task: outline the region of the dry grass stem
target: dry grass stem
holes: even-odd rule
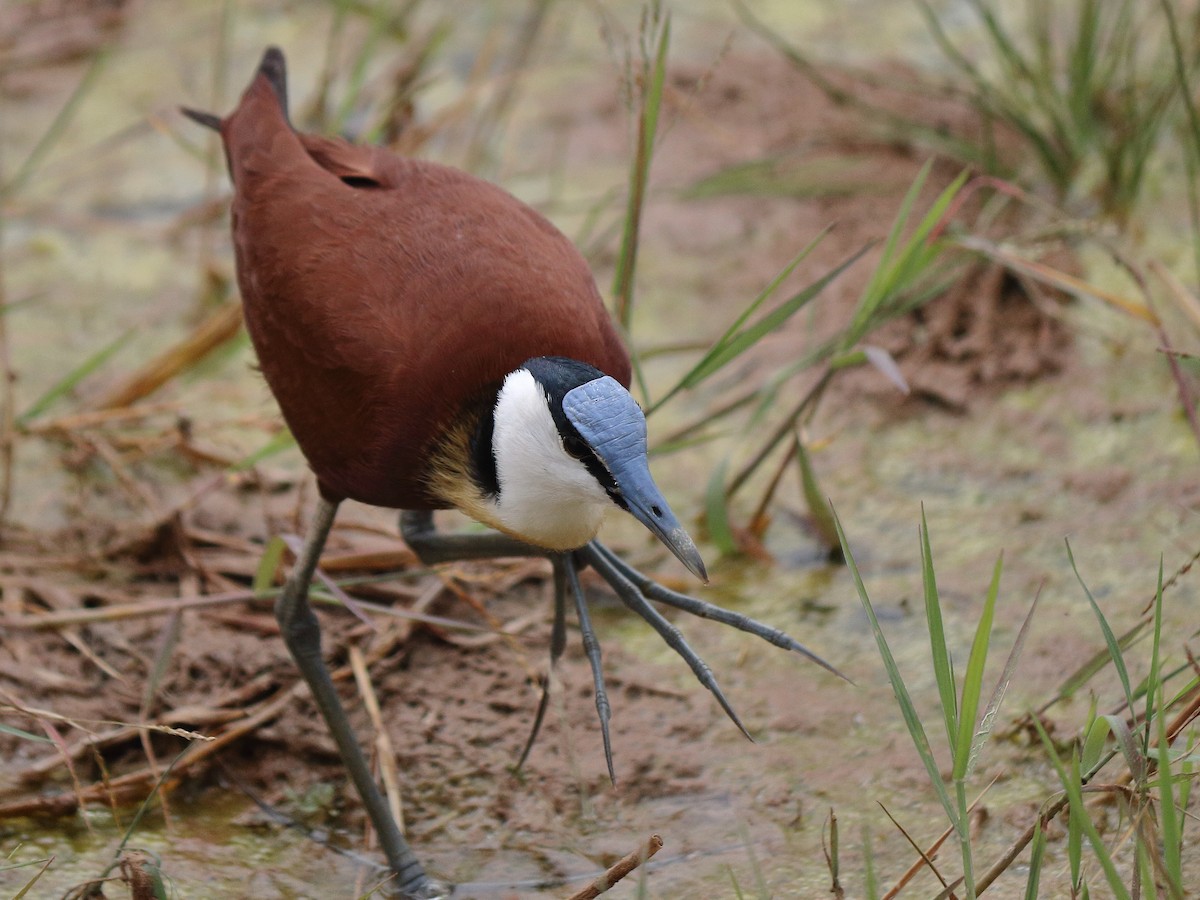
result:
[[[399,775],[396,764],[396,753],[384,724],[379,704],[362,651],[356,644],[349,647],[350,664],[359,692],[375,733],[375,747],[379,772],[393,817],[403,834],[405,830]]]
[[[568,900],[592,900],[604,893],[658,852],[663,847],[663,841],[660,835],[653,833],[644,845],[628,854],[612,866],[585,888],[571,896]]]
[[[97,410],[119,409],[127,407],[157,390],[173,378],[198,363],[214,350],[233,338],[241,328],[242,317],[240,303],[228,303],[220,308],[194,329],[191,334],[142,366],[138,371],[97,400],[93,405]]]
[[[62,434],[104,426],[121,425],[136,422],[162,414],[177,415],[180,411],[179,405],[173,402],[155,402],[123,407],[109,408],[69,414],[39,422],[30,423],[26,428],[29,433],[41,435]]]

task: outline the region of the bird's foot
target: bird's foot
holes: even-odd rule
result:
[[[584,649],[592,669],[596,704],[610,779],[615,780],[609,725],[611,711],[602,671],[600,645],[594,631],[578,576],[579,569],[589,564],[613,589],[624,605],[645,620],[686,662],[702,685],[711,693],[730,719],[747,738],[753,739],[718,684],[712,670],[690,646],[681,632],[658,611],[651,601],[727,625],[760,638],[780,648],[799,653],[831,673],[845,679],[837,669],[784,632],[742,614],[658,585],[595,539],[574,552],[556,554],[543,551],[500,534],[444,535],[434,529],[430,513],[403,513],[401,530],[410,547],[427,563],[506,556],[548,555],[555,567],[555,612],[551,643],[551,670],[560,657],[566,645],[566,595],[569,590],[577,613]],[[548,703],[549,682],[547,678],[531,732],[517,765],[518,770],[527,757],[540,730]]]

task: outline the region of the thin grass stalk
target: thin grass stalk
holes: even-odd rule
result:
[[[41,867],[32,877],[28,882],[24,885],[13,895],[12,900],[21,900],[30,894],[28,893],[40,879],[48,870],[51,864],[55,861],[56,857],[51,856],[41,859],[32,861],[13,866],[0,867],[0,871],[7,871],[16,868],[31,865],[40,865]]]
[[[1151,745],[1151,724],[1155,718],[1155,701],[1158,700],[1157,719],[1163,719],[1166,711],[1161,703],[1162,681],[1160,674],[1161,629],[1162,625],[1161,604],[1164,562],[1160,553],[1160,557],[1154,608],[1150,670],[1145,681],[1145,702],[1143,742],[1142,749],[1144,755],[1149,756]]]
[[[828,828],[828,843],[826,839],[826,827],[822,826],[822,849],[831,881],[829,892],[834,896],[835,900],[844,900],[844,891],[840,882],[840,862],[838,821],[834,810],[831,806],[827,820]]]
[[[1032,146],[1045,171],[1049,172],[1055,185],[1064,187],[1068,183],[1072,172],[1064,171],[1061,156],[1037,127],[1022,117],[1013,117],[1004,109],[991,85],[976,66],[962,53],[942,27],[938,17],[925,0],[918,0],[918,7],[921,11],[930,34],[945,57],[953,65],[974,84],[978,100],[983,111],[1016,129]]]
[[[918,860],[908,869],[897,883],[883,895],[882,900],[893,900],[922,867],[928,869],[939,881],[944,891],[950,887],[934,861],[938,848],[953,828],[944,831],[939,839],[935,841],[929,851],[924,850],[883,803],[876,801],[888,818],[901,834],[909,845],[918,854]]]
[[[656,2],[643,16],[643,40],[649,39],[655,42],[653,61],[643,57],[637,140],[629,177],[628,199],[613,285],[617,320],[627,336],[631,333],[633,306],[633,289],[641,222],[653,153],[665,79],[666,63],[670,38],[670,14],[664,15]]]
[[[1159,819],[1161,831],[1162,875],[1167,884],[1167,891],[1173,900],[1183,899],[1182,826],[1174,795],[1174,777],[1171,770],[1170,745],[1167,735],[1164,715],[1157,718],[1157,776],[1159,791]],[[1162,707],[1161,686],[1158,706]]]
[[[128,343],[136,333],[136,329],[129,329],[85,359],[49,388],[22,413],[16,417],[16,426],[25,427],[73,389],[86,378],[98,370]]]
[[[802,470],[801,475],[803,481],[803,469],[807,463],[807,457],[801,445],[799,431],[794,429],[792,439],[770,478],[750,518],[751,527],[756,533],[760,533],[769,513],[769,508],[780,483],[795,458]],[[825,501],[817,490],[816,503],[823,505]],[[812,483],[816,492],[815,477]],[[799,460],[798,455],[803,456],[803,461]],[[833,540],[836,544],[836,535]]]
[[[830,382],[834,373],[833,368],[827,368],[820,378],[792,409],[755,455],[743,467],[732,480],[725,490],[726,502],[730,501],[735,495],[753,475],[758,468],[770,455],[779,444],[791,434],[802,415],[815,404]]]
[[[208,109],[226,109],[230,53],[233,37],[236,6],[233,0],[224,0],[221,7],[216,35],[211,72],[210,92]],[[223,155],[220,136],[215,132],[206,130],[203,146],[204,169],[202,195],[206,203],[214,202],[220,188],[220,179],[224,177],[224,168],[220,161]],[[201,227],[197,242],[197,259],[201,294],[207,293],[212,287],[213,260],[216,254],[218,229],[214,227]]]
[[[0,201],[0,383],[0,465],[0,536],[5,532],[12,498],[16,432],[15,395],[14,386],[17,377],[12,365],[7,322],[7,302],[5,268],[5,221],[2,201]],[[3,180],[4,170],[0,159],[0,184]]]
[[[0,202],[6,201],[19,192],[33,176],[64,133],[87,96],[98,82],[100,73],[107,58],[107,52],[102,49],[94,55],[88,67],[74,90],[30,152],[18,167],[10,179],[0,183]]]
[[[328,130],[340,133],[345,131],[350,118],[361,99],[366,82],[368,68],[388,29],[385,7],[381,5],[371,10],[366,34],[349,68],[349,79],[340,101],[328,126]]]
[[[860,257],[866,248],[855,254],[814,282],[790,297],[753,325],[746,324],[795,269],[817,246],[828,232],[827,227],[787,263],[782,269],[711,345],[698,362],[658,400],[648,407],[648,416],[681,391],[694,388],[739,357],[765,336],[777,330]]]
[[[864,893],[868,900],[878,900],[879,892],[870,830],[864,825],[863,832],[864,885]]]
[[[513,41],[503,65],[497,75],[499,86],[495,95],[485,110],[475,117],[464,166],[469,171],[477,171],[487,157],[507,119],[518,94],[521,74],[526,70],[549,12],[556,0],[533,0],[515,31]]]
[[[764,40],[836,105],[860,112],[871,122],[885,124],[888,129],[901,135],[918,135],[922,143],[953,158],[980,165],[989,171],[995,171],[996,166],[994,141],[987,140],[982,153],[973,143],[957,138],[938,127],[929,127],[898,114],[885,106],[871,103],[863,99],[860,92],[839,87],[824,75],[825,66],[815,63],[795,45],[790,43],[753,13],[743,0],[732,0],[732,5],[743,24]],[[872,79],[873,73],[853,73],[857,81],[895,86],[892,80]]]
[[[1030,857],[1026,883],[1025,900],[1038,900],[1039,895],[1038,891],[1046,842],[1040,818],[1035,823],[1031,844]]]
[[[1171,745],[1165,715],[1169,705],[1164,702],[1164,685],[1157,677],[1160,666],[1160,643],[1162,627],[1164,559],[1160,556],[1154,611],[1154,638],[1152,646],[1150,684],[1155,689],[1158,713],[1155,719],[1157,743],[1156,751],[1157,775],[1159,786],[1159,799],[1163,876],[1172,900],[1179,900],[1183,897],[1182,862],[1183,827],[1175,803],[1171,765]],[[1146,733],[1148,742],[1150,730],[1150,701],[1148,697],[1146,718],[1147,724]],[[1149,754],[1149,743],[1146,748]]]
[[[1159,0],[1168,28],[1177,87],[1185,110],[1187,126],[1184,130],[1185,148],[1184,158],[1187,176],[1186,180],[1188,207],[1192,230],[1192,247],[1196,278],[1200,280],[1200,113],[1193,98],[1191,82],[1184,62],[1184,50],[1171,0]]]
[[[962,883],[965,888],[968,900],[975,900],[975,890],[973,858],[970,830],[970,821],[968,813],[965,778],[955,778],[955,799],[957,803],[958,813],[956,825],[956,831],[959,837],[960,853],[963,869]]]

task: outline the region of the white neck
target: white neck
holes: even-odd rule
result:
[[[596,536],[608,509],[614,505],[601,485],[579,460],[566,453],[550,412],[546,393],[528,370],[519,369],[509,374],[498,394],[494,415],[493,447],[500,492],[487,511],[494,524],[505,531],[538,546],[561,551],[579,548]]]

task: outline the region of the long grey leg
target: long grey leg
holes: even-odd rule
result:
[[[446,895],[449,889],[429,878],[399,829],[373,777],[321,655],[320,625],[308,602],[309,585],[336,514],[338,504],[321,498],[301,552],[276,604],[275,613],[286,645],[308,685],[377,833],[389,865],[396,875],[396,888],[406,897],[416,900],[428,900]]]

